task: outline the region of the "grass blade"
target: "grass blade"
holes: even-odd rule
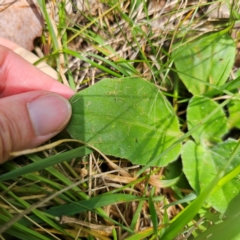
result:
[[[52,156],[48,158],[44,159],[39,162],[33,163],[25,166],[21,168],[15,170],[11,172],[4,174],[0,176],[0,182],[3,181],[16,178],[25,174],[41,170],[53,165],[60,163],[64,161],[68,161],[74,158],[84,156],[89,154],[92,153],[92,150],[84,146],[83,146],[67,152]]]

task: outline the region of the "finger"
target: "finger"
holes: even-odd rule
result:
[[[0,161],[1,163],[5,161],[9,158],[10,152],[18,151],[38,146],[58,133],[65,127],[71,116],[71,106],[66,99],[56,94],[43,91],[34,91],[3,98],[0,101]]]
[[[5,47],[0,45],[0,97],[3,97],[25,92],[37,90],[42,90],[51,91],[60,94],[66,98],[70,98],[75,92],[71,89],[65,86],[49,76],[38,69],[23,59],[15,53],[9,49]]]
[[[20,46],[15,43],[4,38],[1,38],[0,36],[0,45],[2,45],[14,51],[16,49]]]
[[[33,64],[39,60],[41,58],[39,58],[33,53],[14,43],[6,39],[0,37],[0,45],[2,45],[12,50],[27,61],[32,64]],[[56,71],[47,64],[46,62],[42,61],[35,66],[39,69],[48,75],[55,79],[58,79],[58,75]]]

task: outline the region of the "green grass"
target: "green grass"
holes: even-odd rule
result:
[[[45,60],[59,72],[59,81],[80,92],[103,79],[143,79],[154,84],[169,102],[180,124],[182,135],[169,147],[150,161],[146,160],[144,165],[132,164],[130,159],[123,159],[118,156],[105,156],[105,152],[97,149],[95,145],[85,144],[81,138],[79,142],[63,141],[60,145],[31,152],[1,165],[0,176],[0,239],[162,239],[166,240],[179,239],[202,239],[211,235],[211,239],[220,239],[219,236],[225,236],[229,239],[237,239],[239,232],[233,223],[238,220],[238,206],[234,198],[227,201],[227,207],[223,212],[214,200],[221,200],[221,191],[238,191],[239,167],[239,132],[237,124],[226,133],[213,139],[210,131],[205,129],[211,119],[227,112],[226,122],[239,117],[228,109],[234,98],[234,105],[238,110],[239,98],[237,91],[239,86],[238,69],[232,66],[224,83],[220,85],[203,77],[193,75],[177,64],[177,53],[183,48],[182,55],[186,52],[184,46],[189,46],[205,34],[213,31],[222,35],[232,33],[238,17],[237,10],[237,2],[232,8],[229,19],[210,21],[206,15],[206,8],[218,1],[193,5],[180,1],[168,2],[168,8],[159,8],[160,2],[139,0],[127,1],[102,1],[98,4],[86,4],[73,15],[66,14],[64,1],[52,6],[59,16],[59,20],[50,18],[45,1],[38,0],[45,22],[45,28],[40,46],[45,57],[39,61]],[[204,148],[204,162],[216,164],[214,156],[224,157],[224,164],[214,172],[210,172],[205,185],[201,188],[201,177],[195,177],[194,184],[186,170],[186,165],[192,164],[182,157],[193,150],[184,148],[176,160],[162,166],[151,166],[153,162],[172,152],[176,145],[190,142],[196,144],[196,155],[188,157],[197,163],[202,155],[197,152]],[[194,97],[208,98],[209,103],[216,103],[217,107],[206,116],[199,116],[196,112],[192,118],[201,119],[196,125],[190,128],[188,103],[192,101],[192,88],[198,84],[204,89],[211,89]],[[68,132],[64,131],[56,137],[51,142],[70,138]],[[191,77],[192,85],[187,85],[184,77]],[[205,173],[198,168],[192,170],[200,175]],[[228,137],[237,139],[225,145]],[[214,42],[220,35],[211,35]],[[200,137],[199,131],[204,132],[204,137]],[[230,225],[232,234],[227,234]],[[43,49],[51,49],[46,54]],[[225,235],[219,233],[225,229]],[[228,71],[226,67],[222,75]],[[220,154],[224,150],[227,154]],[[195,185],[199,185],[199,192]]]

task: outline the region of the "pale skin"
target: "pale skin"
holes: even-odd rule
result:
[[[71,116],[71,107],[67,100],[72,96],[75,92],[44,73],[23,59],[11,50],[19,46],[4,39],[0,38],[0,163],[4,162],[10,158],[10,153],[36,147],[45,142],[58,133],[66,126]]]

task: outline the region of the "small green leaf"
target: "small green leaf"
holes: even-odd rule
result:
[[[237,141],[230,139],[211,148],[206,148],[208,147],[202,145],[198,145],[191,141],[188,141],[183,147],[182,152],[183,170],[190,184],[195,191],[199,194],[202,190],[206,188],[220,170],[224,168],[227,161],[231,155],[237,144]],[[224,212],[228,206],[231,200],[239,193],[240,189],[240,182],[238,178],[234,178],[228,182],[222,187],[212,193],[208,199],[207,202],[217,210],[220,212]],[[233,168],[240,164],[240,151],[233,159],[230,164],[226,170],[226,173],[230,172]]]
[[[179,128],[177,117],[168,101],[156,87],[152,84],[139,78],[125,78],[121,79],[105,79],[89,88],[78,93],[72,97],[70,101],[72,105],[73,115],[67,129],[72,138],[81,140],[95,147],[105,154],[128,159],[136,164],[146,164],[147,162],[160,154],[174,143],[182,135]],[[160,159],[153,161],[152,165],[162,166],[176,159],[180,152],[181,144],[177,144],[168,154]]]
[[[200,37],[195,40],[185,44],[183,46],[179,47],[175,44],[176,49],[173,53],[173,58],[178,74],[180,78],[183,82],[188,90],[194,95],[200,95],[206,92],[211,90],[212,88],[205,83],[211,84],[216,86],[220,86],[224,84],[228,78],[231,70],[234,63],[235,57],[235,44],[233,40],[229,34],[213,33],[209,33],[211,34],[206,34]],[[212,97],[215,93],[213,90]]]
[[[208,145],[213,143],[220,142],[223,135],[228,132],[227,119],[222,108],[220,108],[218,104],[214,101],[206,97],[194,96],[190,101],[187,110],[187,116],[188,128],[189,130],[199,124],[199,128],[191,135],[197,143],[204,143]],[[212,117],[207,121],[203,123],[204,118],[208,116],[214,109],[219,108],[219,111]]]
[[[237,99],[235,100],[236,99],[232,100],[231,101],[228,105],[229,114],[228,123],[230,128],[237,127],[235,128],[240,128],[240,100]]]

